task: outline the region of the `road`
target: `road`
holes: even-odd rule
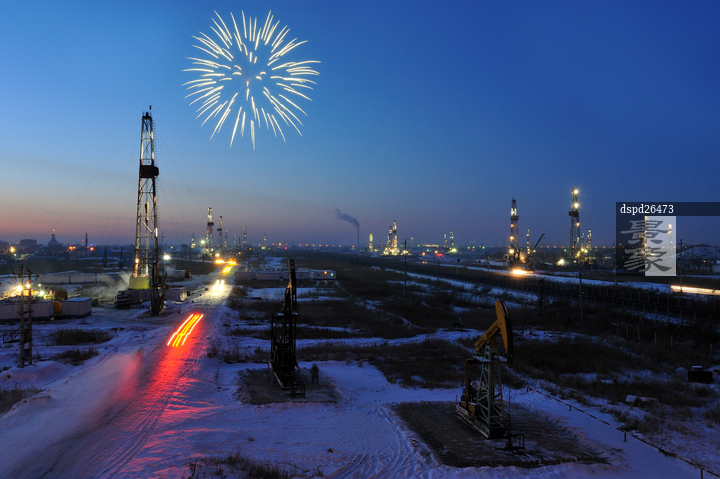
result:
[[[184,398],[195,396],[190,389],[198,387],[198,363],[204,352],[218,314],[221,294],[210,292],[195,301],[193,312],[204,314],[202,320],[192,319],[185,324],[195,323],[191,333],[189,327],[174,336],[182,336],[182,341],[173,340],[176,346],[166,344],[169,338],[191,316],[175,314],[166,318],[167,327],[161,327],[164,334],[160,334],[131,354],[136,359],[116,361],[126,353],[110,354],[93,367],[95,374],[79,375],[71,380],[72,393],[49,390],[49,397],[60,400],[45,429],[32,424],[40,420],[34,416],[30,418],[30,429],[36,429],[24,452],[30,451],[9,472],[8,477],[59,478],[95,478],[146,477],[147,471],[143,450],[152,446],[152,439],[158,434],[168,435],[168,427],[158,432],[157,423],[166,415],[172,414],[171,421],[183,421],[183,413],[177,414],[183,407]],[[48,444],[38,450],[37,445]],[[107,374],[99,374],[106,369]]]

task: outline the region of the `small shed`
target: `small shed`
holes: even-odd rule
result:
[[[165,291],[166,299],[176,302],[184,302],[187,298],[187,289],[183,286],[184,287],[170,288]]]
[[[70,298],[62,302],[62,316],[70,318],[82,318],[91,315],[92,309],[92,298],[86,297],[84,298],[78,297],[76,298]]]

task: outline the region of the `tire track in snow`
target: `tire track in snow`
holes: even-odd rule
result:
[[[142,412],[143,417],[137,425],[132,428],[129,440],[119,454],[109,459],[104,465],[100,473],[101,477],[113,478],[122,471],[124,467],[138,455],[152,435],[157,424],[172,398],[178,382],[183,378],[197,365],[203,345],[201,341],[197,340],[192,343],[193,348],[191,357],[182,364],[183,368],[166,382],[163,386],[167,393],[159,401],[153,397],[156,393],[154,388],[144,392],[143,396],[151,403],[143,409],[150,409],[149,413]]]
[[[196,330],[184,348],[167,348],[163,340],[142,359],[140,376],[129,384],[117,391],[104,413],[81,429],[44,448],[41,456],[35,456],[13,471],[11,477],[63,478],[101,477],[110,478],[120,475],[126,467],[142,450],[153,435],[155,428],[173,397],[179,381],[188,375],[198,363],[205,344],[205,327]],[[78,384],[74,388],[85,389],[85,394],[93,394],[96,383]]]
[[[351,463],[346,466],[336,470],[326,477],[333,478],[358,477],[369,478],[400,477],[418,477],[416,473],[416,452],[400,430],[387,406],[364,407],[356,414],[376,423],[373,428],[374,434],[357,436],[351,448],[362,451],[355,456]],[[379,445],[378,437],[382,437],[382,441]]]
[[[120,454],[112,458],[106,462],[100,474],[101,477],[113,478],[142,450],[154,431],[156,425],[163,414],[172,398],[172,394],[168,394],[159,404],[152,404],[150,410],[133,430],[135,433],[131,435],[131,441],[125,446]],[[172,380],[168,385],[174,391],[177,384],[197,363],[199,359],[199,352],[201,348],[198,344],[194,344],[193,354],[193,358],[192,362],[187,362],[182,372]]]

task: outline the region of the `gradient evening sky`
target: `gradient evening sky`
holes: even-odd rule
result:
[[[141,117],[151,104],[156,128],[156,156],[160,171],[160,223],[167,243],[188,242],[188,234],[204,235],[208,205],[232,236],[247,226],[251,242],[258,243],[266,231],[270,242],[355,244],[355,227],[336,218],[335,208],[359,219],[363,244],[371,232],[382,242],[393,219],[398,221],[400,238],[437,242],[452,229],[459,243],[501,244],[508,234],[511,197],[518,201],[520,231],[552,241],[568,242],[570,188],[580,188],[582,230],[592,227],[595,243],[612,244],[615,201],[718,201],[720,137],[720,4],[713,2],[432,2],[425,1],[119,2],[4,1],[0,1],[0,162],[2,166],[0,241],[34,237],[45,244],[54,225],[61,243],[80,241],[88,231],[92,244],[133,241]],[[229,146],[231,125],[210,139],[215,123],[200,124],[183,83],[198,77],[182,70],[192,66],[187,57],[197,55],[193,34],[208,33],[215,10],[228,21],[231,12],[265,19],[269,9],[303,44],[292,59],[321,61],[312,103],[305,101],[302,134],[285,128],[287,142],[259,130],[254,151],[248,135]],[[720,243],[720,218],[678,224],[678,236],[689,242]]]

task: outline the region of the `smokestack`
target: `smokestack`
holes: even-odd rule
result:
[[[337,208],[335,210],[336,214],[336,218],[347,222],[353,225],[357,230],[357,247],[359,250],[359,223],[357,219],[347,214],[343,213]]]
[[[85,243],[86,248],[89,248],[88,238],[88,234],[86,232]]]

